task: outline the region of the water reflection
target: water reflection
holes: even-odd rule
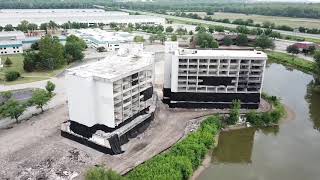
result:
[[[266,135],[272,134],[270,135],[276,135],[279,131],[279,126],[272,126],[274,127],[269,127],[261,129],[251,128],[239,129],[221,132],[219,136],[218,146],[214,149],[213,154],[213,162],[216,163],[251,163],[252,161],[251,159],[253,148],[255,133],[256,131],[260,131]]]
[[[309,114],[310,118],[313,122],[314,125],[313,126],[316,130],[320,131],[320,100],[319,102],[320,97],[320,93],[318,92],[313,91],[312,87],[313,83],[312,81],[308,86],[307,92],[306,99],[309,104]]]
[[[217,148],[214,150],[213,155],[213,161],[215,162],[232,163],[250,163],[252,162],[251,158],[253,146],[255,130],[254,128],[248,128],[244,129],[241,129],[222,132],[220,134]]]

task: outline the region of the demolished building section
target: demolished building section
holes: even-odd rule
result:
[[[154,55],[148,53],[141,52],[134,54],[128,53],[109,57],[101,61],[69,69],[66,75],[68,102],[70,120],[62,124],[62,136],[69,138],[109,154],[117,154],[122,153],[121,145],[127,142],[129,138],[135,135],[140,131],[153,119],[154,105],[153,89]]]
[[[163,100],[172,107],[195,108],[227,108],[231,106],[233,100],[240,100],[243,108],[250,108],[254,109],[259,107],[263,80],[263,75],[265,68],[267,58],[266,54],[260,51],[252,50],[232,50],[210,49],[182,49],[172,45],[172,43],[167,43],[166,48],[165,79],[163,93]]]

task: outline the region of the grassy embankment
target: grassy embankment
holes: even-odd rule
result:
[[[312,74],[317,72],[316,64],[314,62],[308,61],[304,59],[292,56],[292,55],[284,53],[272,51],[266,51],[269,61],[285,65],[285,66],[294,68],[309,74]]]
[[[2,59],[3,64],[7,57],[9,57],[12,62],[12,65],[0,69],[0,84],[9,85],[19,84],[32,82],[36,81],[45,80],[55,76],[60,73],[64,71],[68,66],[66,65],[63,67],[59,69],[50,71],[34,72],[28,72],[24,71],[23,66],[23,57],[20,53],[19,55],[0,56]],[[15,71],[20,72],[21,76],[18,80],[14,81],[8,82],[5,81],[5,72],[7,72],[8,71]]]
[[[128,179],[132,180],[151,179],[174,179],[178,180],[185,179],[189,179],[192,175],[195,170],[200,166],[205,156],[208,152],[214,145],[214,138],[218,133],[221,127],[220,122],[220,118],[216,116],[211,116],[202,122],[201,125],[197,131],[188,135],[186,138],[179,142],[175,145],[167,152],[158,155],[142,164],[134,169],[130,172],[124,177],[117,176],[117,179]],[[101,179],[101,177],[107,177],[111,176],[115,177],[116,175],[110,171],[103,170],[102,168],[94,168],[87,173],[86,180],[94,180]]]

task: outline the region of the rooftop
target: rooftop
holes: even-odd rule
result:
[[[267,56],[264,52],[260,51],[252,50],[230,50],[222,49],[224,50],[214,49],[209,49],[211,50],[205,49],[207,50],[201,49],[181,49],[176,52],[177,53],[179,53],[177,55],[181,57],[185,56],[202,57],[207,57],[209,56],[225,58],[237,58],[241,57],[246,58],[267,58]]]
[[[141,56],[133,55],[132,54],[123,56],[119,55],[115,55],[107,57],[103,60],[73,68],[67,70],[69,74],[85,78],[89,78],[91,77],[95,80],[103,80],[111,82],[118,80],[122,78],[130,75],[137,72],[146,67],[151,65],[153,62],[153,53],[141,53],[140,52]]]

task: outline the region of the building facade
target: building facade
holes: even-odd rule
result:
[[[0,32],[0,55],[5,55],[18,54],[23,53],[24,50],[32,48],[31,47],[31,45],[40,40],[42,36],[26,36],[23,32],[19,31],[10,31],[8,32]],[[66,41],[66,37],[64,36],[60,36],[58,37],[60,41],[63,45],[64,45]]]
[[[0,21],[0,25],[4,26],[8,24],[12,24],[15,28],[23,20],[39,25],[43,23],[47,23],[51,20],[58,24],[61,24],[71,22],[86,23],[90,25],[101,23],[108,25],[111,23],[123,24],[127,24],[131,23],[133,24],[137,23],[142,24],[146,24],[165,25],[165,18],[143,15],[130,15],[126,12],[116,11],[105,11],[101,9],[4,9],[0,11],[1,17]]]
[[[208,50],[186,49],[177,49],[169,54],[165,67],[165,80],[163,92],[164,99],[171,107],[200,108],[223,108],[230,107],[233,100],[240,100],[243,108],[259,108],[263,80],[263,76],[267,58],[266,54],[260,51],[250,50]]]
[[[110,57],[95,63],[90,64],[74,68],[69,70],[66,76],[69,113],[70,121],[62,130],[65,136],[71,135],[99,145],[103,149],[110,149],[111,153],[121,153],[120,145],[123,143],[123,137],[128,135],[127,133],[134,130],[135,128],[143,125],[145,121],[149,121],[153,115],[153,110],[150,109],[153,103],[153,79],[154,59],[153,54],[149,54],[140,52],[141,56],[135,55],[119,55]]]

